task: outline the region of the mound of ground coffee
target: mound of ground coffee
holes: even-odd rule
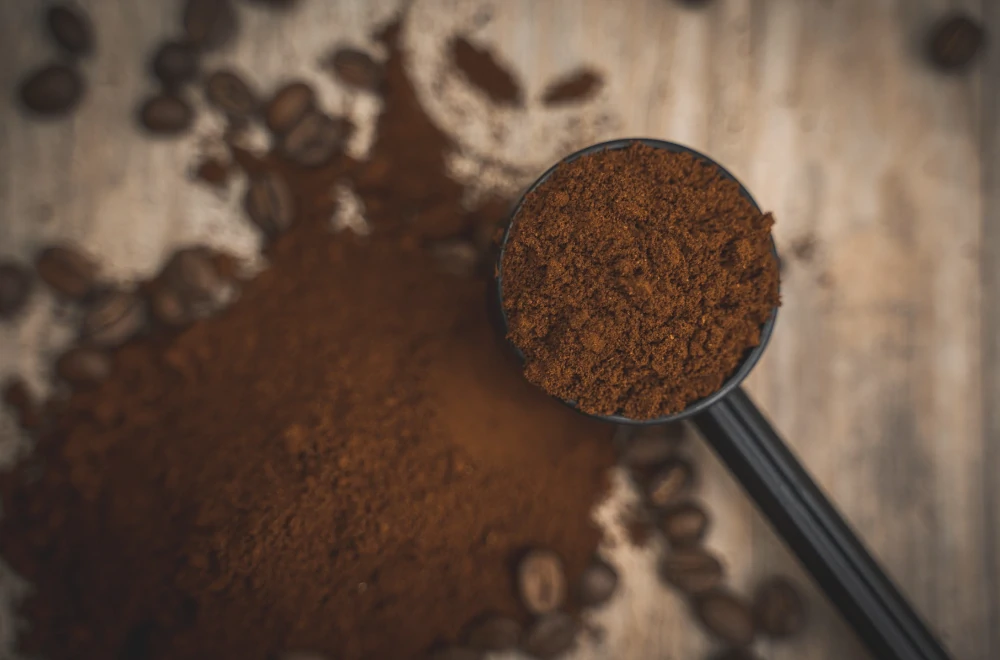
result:
[[[273,171],[289,182],[297,211],[290,228],[267,248],[271,267],[244,287],[239,301],[217,317],[196,322],[175,334],[134,341],[115,353],[113,374],[101,385],[74,393],[39,440],[35,462],[5,479],[0,547],[5,558],[37,588],[22,614],[32,626],[24,645],[51,658],[115,658],[126,660],[271,658],[291,649],[309,649],[339,660],[420,657],[438,638],[454,640],[465,623],[486,611],[525,620],[514,590],[511,567],[526,547],[544,547],[558,554],[570,580],[580,577],[600,539],[589,512],[604,491],[604,474],[613,462],[609,428],[568,410],[526,383],[500,346],[488,318],[484,280],[444,273],[424,244],[430,237],[460,240],[501,219],[495,212],[461,210],[462,187],[445,176],[446,138],[423,113],[389,29],[382,117],[370,162],[357,163],[342,155],[323,168],[302,168],[278,156],[261,161],[236,150],[235,161],[253,176]],[[373,230],[366,238],[330,233],[329,224],[335,183],[349,182],[363,199]]]
[[[716,166],[693,156],[653,148],[637,142],[624,149],[599,151],[559,166],[543,184],[526,196],[511,229],[502,263],[504,308],[508,319],[509,339],[525,354],[525,377],[552,395],[577,403],[582,411],[597,414],[622,414],[635,419],[649,419],[683,410],[688,404],[717,390],[739,364],[747,349],[759,343],[761,325],[779,302],[778,265],[771,251],[772,215],[759,213],[740,193],[738,183],[724,177]]]

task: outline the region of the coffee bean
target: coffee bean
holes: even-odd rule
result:
[[[343,119],[335,120],[324,114],[317,111],[309,111],[301,119],[284,137],[281,143],[282,152],[290,161],[306,167],[317,167],[328,163],[342,147],[351,130],[351,124]]]
[[[93,52],[95,40],[92,25],[88,17],[81,9],[63,4],[58,4],[49,8],[46,15],[46,21],[50,32],[57,43],[70,54],[76,56],[84,56]]]
[[[679,423],[662,426],[648,427],[641,430],[626,441],[620,459],[622,464],[632,468],[648,468],[662,463],[674,455],[683,437],[683,427]]]
[[[516,620],[498,615],[489,615],[475,620],[468,625],[463,634],[466,645],[471,648],[483,651],[502,651],[517,648],[522,635],[522,627]]]
[[[188,308],[181,299],[178,293],[172,289],[165,286],[158,286],[150,293],[150,310],[153,317],[158,322],[170,327],[179,327],[194,320]]]
[[[32,285],[32,279],[27,269],[13,262],[0,262],[0,318],[11,318],[23,307],[29,296]]]
[[[938,21],[932,28],[928,42],[929,57],[934,64],[943,69],[950,70],[959,70],[968,67],[974,60],[983,47],[986,37],[985,29],[979,21],[963,13],[958,12],[947,15]]]
[[[208,102],[231,117],[248,117],[257,112],[259,105],[256,95],[242,77],[231,71],[223,70],[212,73],[205,82],[205,95]]]
[[[193,110],[187,102],[180,98],[166,93],[152,97],[140,106],[139,117],[141,124],[150,132],[161,135],[175,135],[186,131],[192,124],[194,115]]]
[[[359,50],[348,48],[340,48],[330,57],[328,65],[341,81],[350,86],[371,91],[377,91],[381,88],[384,77],[384,67],[373,60],[371,56]]]
[[[160,45],[153,55],[150,66],[153,74],[165,85],[170,89],[193,80],[197,76],[199,65],[198,53],[191,44],[181,41],[167,41]]]
[[[480,651],[466,647],[454,646],[448,646],[432,650],[427,656],[427,660],[483,660],[484,654]]]
[[[278,135],[284,135],[301,121],[305,114],[314,108],[315,100],[315,94],[312,88],[304,82],[297,81],[285,85],[277,91],[267,106],[265,113],[265,122],[269,130]]]
[[[123,344],[141,331],[145,327],[146,315],[142,300],[136,294],[119,290],[110,290],[100,295],[83,317],[81,331],[83,338],[97,346],[106,347],[115,347]]]
[[[543,660],[548,660],[558,657],[572,649],[575,645],[579,630],[579,626],[573,618],[564,612],[552,612],[537,619],[526,631],[523,642],[523,648],[530,656]]]
[[[782,638],[794,635],[804,629],[807,619],[807,610],[805,602],[798,589],[789,579],[779,576],[774,576],[761,584],[755,593],[753,607],[756,622],[762,632],[772,637]]]
[[[65,114],[77,106],[85,91],[85,83],[79,72],[75,68],[62,64],[49,64],[26,77],[20,85],[20,96],[25,107],[34,113],[45,116],[55,116]]]
[[[198,47],[207,50],[217,48],[225,43],[235,34],[237,27],[237,16],[229,0],[187,0],[183,13],[182,24],[188,39]]]
[[[668,508],[663,514],[660,521],[660,527],[672,547],[677,548],[698,544],[704,537],[709,523],[708,514],[700,507],[692,502],[684,502]]]
[[[35,267],[40,278],[58,293],[73,298],[84,298],[92,292],[97,282],[98,266],[91,258],[79,250],[65,245],[44,248],[36,258]]]
[[[75,347],[65,353],[56,361],[55,370],[57,375],[71,385],[78,387],[94,385],[103,381],[110,375],[112,364],[110,357],[104,352],[93,348],[85,347]]]
[[[618,582],[618,576],[615,570],[608,564],[600,560],[594,560],[584,571],[580,578],[578,589],[578,596],[580,603],[587,607],[599,606],[609,600],[616,590]]]
[[[735,647],[744,647],[751,644],[756,634],[753,618],[749,607],[735,595],[723,590],[714,590],[700,595],[696,598],[693,605],[695,614],[706,630],[724,642]]]
[[[554,611],[563,604],[566,594],[566,580],[561,560],[554,552],[540,549],[528,552],[520,561],[517,568],[517,583],[520,597],[523,604],[530,613],[537,615]]]
[[[292,224],[295,212],[293,195],[286,182],[277,172],[270,171],[251,179],[244,201],[244,208],[253,223],[269,237],[273,238],[288,229]]]
[[[712,655],[709,660],[760,660],[758,656],[748,649],[742,648],[732,648]]]
[[[657,508],[663,508],[675,502],[688,491],[693,481],[693,467],[688,461],[676,458],[668,461],[659,468],[648,481],[646,487],[646,498],[650,505]]]
[[[161,277],[164,284],[172,288],[193,308],[201,306],[213,307],[225,299],[231,291],[231,284],[218,273],[212,250],[202,247],[192,247],[179,250],[174,254],[164,267]]]
[[[697,548],[687,548],[674,550],[664,557],[660,566],[661,577],[667,582],[686,594],[690,595],[702,593],[720,586],[724,578],[724,568],[716,557],[703,549]]]

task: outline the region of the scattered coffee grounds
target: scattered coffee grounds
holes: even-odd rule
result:
[[[964,13],[956,12],[943,17],[932,27],[928,41],[928,55],[932,63],[941,69],[954,71],[963,70],[971,65],[983,48],[986,41],[986,30],[980,21]]]
[[[559,166],[543,184],[526,196],[512,226],[502,263],[504,307],[509,325],[509,339],[525,354],[525,377],[549,393],[594,414],[622,414],[633,419],[649,419],[681,411],[690,403],[716,391],[739,365],[747,349],[759,343],[761,326],[779,302],[777,262],[771,251],[772,215],[759,213],[742,195],[738,184],[724,177],[716,166],[693,156],[653,148],[637,142],[623,149],[600,151]]]
[[[478,48],[463,37],[455,37],[451,43],[452,61],[457,70],[461,72],[469,83],[484,93],[494,104],[519,106],[522,102],[523,93],[520,86],[512,74],[499,63],[490,51]]]
[[[598,92],[603,84],[603,78],[595,72],[588,69],[581,69],[554,81],[547,86],[542,96],[542,100],[545,105],[554,106],[578,103],[588,99]]]
[[[243,286],[240,298],[221,314],[174,331],[133,340],[115,352],[111,376],[71,395],[36,448],[47,468],[39,480],[21,472],[5,477],[0,544],[4,557],[37,588],[22,614],[33,625],[23,645],[50,658],[265,658],[292,650],[318,652],[340,660],[419,657],[437,642],[455,643],[471,620],[486,613],[529,624],[512,579],[513,565],[532,546],[556,553],[571,585],[590,563],[600,535],[589,512],[605,490],[605,472],[614,462],[610,428],[563,407],[528,384],[505,352],[489,319],[485,280],[442,273],[423,245],[426,232],[452,225],[462,237],[497,219],[461,210],[463,188],[445,175],[446,138],[425,115],[405,74],[393,29],[387,31],[385,103],[370,161],[358,164],[341,153],[322,168],[302,168],[276,155],[261,161],[237,150],[234,157],[256,180],[273,171],[291,186],[295,220],[268,245],[269,269]],[[328,230],[335,183],[348,181],[363,199],[373,231],[364,239]],[[527,626],[522,645],[546,658],[573,644],[578,625],[562,610]],[[437,219],[421,225],[421,213]]]

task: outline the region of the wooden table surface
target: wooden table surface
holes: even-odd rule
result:
[[[774,338],[747,388],[957,659],[1000,658],[1000,167],[1000,47],[965,75],[942,75],[926,67],[918,55],[926,25],[943,9],[962,6],[1000,35],[1000,6],[987,0],[715,0],[697,11],[668,0],[416,0],[404,36],[414,80],[427,108],[462,148],[454,159],[455,174],[475,190],[514,189],[569,148],[610,137],[643,135],[687,143],[726,164],[777,217],[776,236],[784,261],[783,304]],[[0,255],[28,260],[39,246],[57,239],[76,241],[100,257],[110,275],[124,279],[153,272],[178,243],[207,242],[250,257],[258,241],[240,216],[241,181],[222,195],[189,181],[186,172],[199,154],[219,146],[220,119],[202,111],[193,135],[179,141],[152,140],[137,133],[132,120],[136,99],[153,89],[144,62],[155,43],[177,32],[177,2],[84,1],[98,29],[101,51],[84,65],[91,89],[84,105],[67,121],[40,123],[26,119],[12,106],[10,94],[23,72],[55,56],[40,27],[41,0],[0,3],[0,166]],[[341,41],[369,48],[370,25],[397,12],[400,0],[303,0],[300,10],[278,17],[244,4],[237,42],[209,59],[209,65],[232,63],[265,91],[287,76],[314,81],[327,108],[347,112],[362,126],[351,150],[364,154],[379,101],[342,91],[319,71],[316,60]],[[652,577],[657,548],[634,549],[624,542],[616,513],[633,495],[621,479],[617,494],[597,512],[616,542],[608,554],[624,573],[621,593],[595,617],[608,632],[581,650],[580,658],[700,658],[711,647],[676,597]],[[802,575],[771,530],[701,442],[691,442],[702,476],[699,493],[716,519],[707,544],[724,556],[734,588],[746,593],[770,571]],[[43,392],[51,356],[70,336],[73,315],[40,291],[18,322],[0,325],[0,377],[18,371]],[[493,109],[443,64],[447,38],[458,31],[494,48],[523,81],[530,102],[521,110]],[[757,644],[762,657],[783,660],[865,658],[854,637],[811,586],[809,632],[791,644]],[[578,109],[546,110],[536,100],[548,81],[584,64],[605,73],[607,85],[599,96]],[[25,446],[5,417],[0,446],[7,461]],[[14,600],[25,586],[5,574],[4,602]],[[14,622],[9,613],[0,619],[0,635],[9,640]]]

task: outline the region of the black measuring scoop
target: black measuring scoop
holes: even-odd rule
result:
[[[688,420],[696,426],[861,639],[878,660],[941,660],[950,657],[807,473],[740,385],[761,356],[772,332],[777,313],[776,307],[761,329],[760,344],[747,351],[741,364],[717,392],[692,403],[679,413],[648,420],[635,420],[617,415],[593,416],[616,424],[649,425]],[[653,139],[621,139],[593,145],[568,156],[540,176],[524,194],[530,194],[561,165],[593,152],[625,148],[636,142],[667,151],[687,153],[716,166],[725,177],[740,183],[725,169],[706,156],[682,145]],[[514,208],[503,236],[495,271],[494,312],[506,337],[507,322],[503,304],[503,257],[512,227],[523,204],[524,195]],[[761,211],[749,192],[740,184],[741,194]],[[523,353],[510,343],[512,350],[523,361]],[[575,408],[572,402],[562,401]]]

